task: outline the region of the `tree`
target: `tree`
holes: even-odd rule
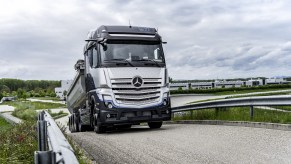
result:
[[[169,78],[169,82],[172,83],[173,81],[173,80],[170,76]]]
[[[63,96],[66,97],[67,95],[67,91],[65,89],[63,92]]]
[[[18,98],[22,98],[26,99],[27,95],[26,97],[26,91],[20,88],[18,88],[17,92],[17,96]]]

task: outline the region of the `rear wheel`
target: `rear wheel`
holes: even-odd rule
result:
[[[74,132],[79,132],[79,122],[78,118],[75,113],[71,116],[71,130],[72,134]]]
[[[161,127],[163,122],[162,121],[160,122],[148,122],[148,126],[152,129],[157,129]]]
[[[79,125],[78,128],[80,132],[84,132],[86,130],[84,125],[81,124],[80,119],[78,125]]]

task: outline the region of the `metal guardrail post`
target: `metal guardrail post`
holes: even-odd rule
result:
[[[41,151],[46,151],[47,149],[47,123],[46,121],[39,121],[37,122],[38,136],[38,150]]]
[[[58,163],[67,164],[78,164],[78,161],[74,153],[74,151],[57,125],[54,120],[50,115],[48,112],[43,111],[39,113],[37,122],[38,146],[39,151],[35,151],[34,155],[35,163],[36,164],[54,164]]]
[[[38,117],[38,121],[43,121],[44,120],[44,116],[45,112],[44,111],[40,111],[42,112],[39,112]]]
[[[253,119],[254,115],[254,110],[253,106],[250,106],[250,118]]]
[[[35,151],[34,156],[34,158],[35,164],[56,164],[56,154],[52,151]]]

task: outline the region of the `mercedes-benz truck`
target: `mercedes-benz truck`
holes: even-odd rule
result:
[[[71,114],[69,117],[69,129],[72,133],[91,129],[98,133],[106,132],[107,129],[118,127],[129,128],[133,125],[137,125],[141,123],[147,123],[150,128],[161,128],[163,121],[171,119],[171,107],[169,93],[169,82],[164,53],[162,45],[163,43],[162,38],[154,28],[127,26],[102,26],[89,32],[84,49],[84,58],[77,61],[75,68],[77,73],[73,82],[67,93],[67,106]]]

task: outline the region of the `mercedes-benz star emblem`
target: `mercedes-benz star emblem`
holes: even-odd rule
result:
[[[143,82],[143,79],[141,77],[137,76],[133,78],[132,81],[132,85],[138,88],[142,86]]]

